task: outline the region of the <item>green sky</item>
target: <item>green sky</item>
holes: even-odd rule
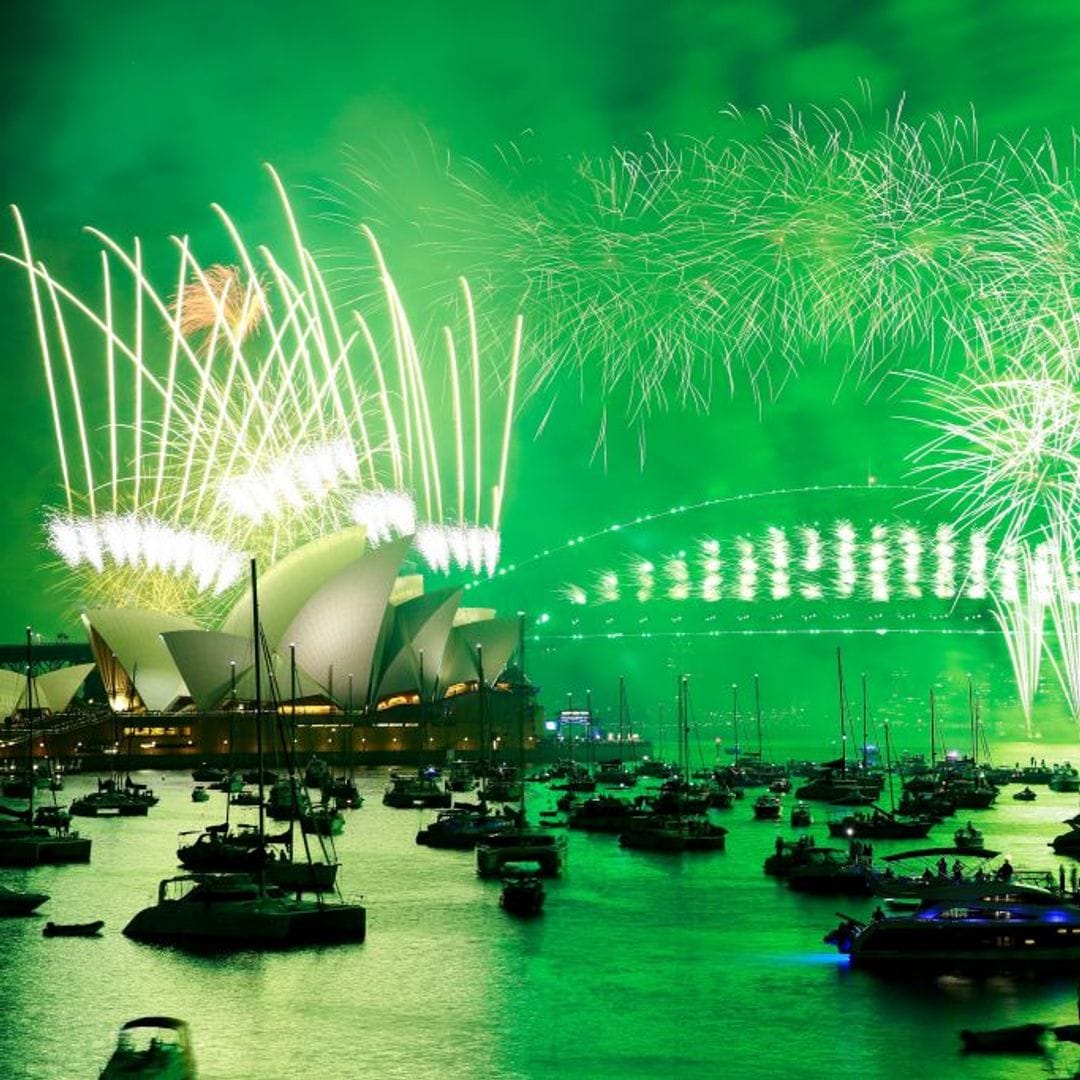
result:
[[[733,2],[451,3],[323,3],[315,8],[241,1],[227,4],[51,3],[8,5],[1,51],[0,171],[5,198],[23,211],[38,251],[59,278],[94,286],[96,247],[79,229],[90,223],[119,238],[138,234],[155,258],[169,234],[188,234],[211,262],[222,239],[207,207],[220,201],[255,238],[280,239],[280,221],[260,162],[272,161],[311,216],[326,207],[316,196],[349,183],[348,156],[383,174],[395,207],[346,195],[343,206],[375,222],[412,309],[424,307],[432,278],[461,272],[451,252],[433,250],[401,218],[413,198],[426,221],[437,215],[443,190],[428,185],[423,147],[495,168],[498,148],[524,138],[552,164],[644,144],[645,135],[706,137],[729,102],[745,110],[863,100],[860,79],[871,89],[875,116],[904,97],[908,119],[976,112],[983,137],[1048,132],[1067,147],[1080,94],[1080,15],[1061,3],[924,0],[871,3]],[[613,427],[605,466],[593,456],[595,407],[578,408],[571,385],[541,437],[533,437],[546,401],[526,408],[517,429],[505,557],[518,560],[569,537],[672,505],[765,488],[863,482],[871,472],[883,483],[901,482],[912,433],[896,420],[899,400],[838,381],[835,365],[812,365],[777,403],[760,411],[747,394],[717,395],[709,414],[656,416],[643,472],[632,433]],[[6,345],[0,415],[8,468],[8,524],[0,540],[7,589],[0,633],[15,641],[29,622],[47,637],[71,629],[42,567],[41,506],[59,500],[58,469],[24,277],[0,266],[0,312]],[[538,674],[553,702],[631,667],[642,711],[674,694],[673,666],[694,670],[715,710],[721,687],[794,658],[808,688],[805,697],[785,681],[784,707],[810,702],[826,716],[833,639],[783,654],[753,647],[684,646],[678,661],[660,648],[571,646],[537,654]],[[939,677],[956,681],[973,661],[989,683],[993,649],[956,659],[938,638],[920,649],[876,646],[851,662],[874,671],[883,695],[922,697],[921,689],[900,686],[903,671],[920,687]],[[550,560],[518,589],[508,579],[479,594],[506,607],[553,607],[561,585],[620,555],[616,549],[579,562]],[[733,524],[741,529],[846,513],[871,518],[874,510],[838,501],[763,510]],[[631,542],[659,554],[730,521],[716,517],[681,520]],[[342,226],[316,220],[310,233],[339,252],[358,240]],[[14,250],[16,234],[9,224],[4,248]]]

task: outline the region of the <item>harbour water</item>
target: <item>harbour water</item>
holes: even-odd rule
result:
[[[343,893],[368,905],[368,937],[361,946],[207,956],[133,943],[120,934],[132,914],[154,900],[159,879],[174,874],[177,833],[222,820],[224,794],[195,805],[189,773],[138,773],[162,798],[147,818],[75,820],[95,842],[91,865],[0,871],[0,882],[51,894],[38,917],[0,920],[0,1076],[8,1080],[63,1080],[98,1076],[123,1021],[145,1014],[171,1014],[189,1022],[201,1077],[216,1080],[319,1078],[742,1077],[956,1077],[965,1080],[1074,1075],[1080,1048],[1063,1045],[1052,1060],[962,1055],[958,1031],[1029,1022],[1076,1023],[1079,977],[888,980],[849,968],[822,939],[840,909],[865,918],[873,901],[800,896],[761,872],[778,834],[794,835],[786,823],[753,821],[750,797],[715,815],[730,831],[724,853],[672,856],[620,849],[615,837],[571,832],[566,877],[547,883],[548,904],[538,920],[515,920],[498,907],[499,883],[476,878],[473,854],[417,846],[415,833],[435,812],[391,810],[380,804],[386,769],[357,775],[365,801],[337,840]],[[1018,867],[1057,871],[1059,861],[1045,844],[1077,809],[1077,796],[1040,789],[1035,803],[1014,803],[1006,787],[994,809],[964,814],[937,826],[930,842],[949,843],[954,829],[968,818]],[[43,921],[106,921],[101,939],[41,937]],[[1002,747],[999,761],[1077,758],[1076,747]],[[69,776],[63,802],[94,786],[93,776]],[[555,798],[539,785],[529,790],[531,817]],[[826,840],[825,807],[815,806],[815,838]],[[880,854],[906,846],[882,841],[874,846]]]

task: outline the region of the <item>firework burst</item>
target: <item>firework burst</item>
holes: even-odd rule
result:
[[[618,401],[632,422],[644,424],[652,410],[678,404],[706,410],[718,389],[748,392],[761,401],[774,397],[810,357],[827,357],[872,385],[901,358],[929,370],[954,358],[965,360],[988,343],[1001,354],[1018,355],[1038,323],[1069,311],[1070,283],[1080,271],[1074,172],[1049,143],[982,143],[975,119],[939,116],[917,123],[905,119],[902,104],[881,121],[852,106],[746,118],[730,109],[722,128],[710,139],[646,140],[643,146],[564,164],[543,163],[519,144],[503,151],[498,169],[486,170],[469,161],[443,170],[445,198],[421,225],[429,244],[484,284],[487,300],[522,303],[530,330],[524,358],[528,392],[557,397],[572,382],[584,400],[600,402],[600,440],[607,434],[610,404]],[[390,186],[355,164],[357,199],[386,213]],[[346,217],[349,195],[343,195],[337,212]]]
[[[374,236],[366,232],[381,289],[383,334],[362,313],[334,305],[317,263],[304,244],[283,186],[271,169],[293,243],[282,259],[266,247],[250,250],[223,209],[215,207],[237,257],[237,266],[199,264],[186,239],[173,240],[179,255],[174,300],[169,304],[146,275],[139,240],[129,249],[93,229],[102,250],[103,307],[97,310],[55,279],[34,257],[27,232],[16,210],[22,254],[6,256],[28,274],[58,450],[65,507],[49,514],[48,543],[69,569],[79,598],[193,614],[211,623],[228,605],[237,570],[250,555],[268,566],[311,539],[356,523],[369,525],[369,543],[425,525],[423,552],[434,569],[448,570],[454,564],[495,572],[522,337],[521,318],[516,323],[507,361],[488,362],[500,378],[484,391],[471,294],[462,281],[469,316],[461,366],[452,326],[444,328],[445,357],[422,356],[397,288]],[[85,340],[87,325],[104,343],[105,402],[81,389],[91,372],[74,342]],[[119,308],[114,281],[118,266],[134,286],[134,313]],[[440,420],[429,386],[449,382],[454,408]],[[499,406],[500,437],[483,446],[490,398]],[[461,367],[469,374],[470,408],[463,406]],[[434,558],[441,529],[452,558]]]

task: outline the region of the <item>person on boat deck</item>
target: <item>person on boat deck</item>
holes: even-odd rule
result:
[[[937,871],[938,877],[943,879],[948,877],[948,865],[946,860],[943,855],[938,861],[937,866]]]
[[[987,876],[981,865],[976,870],[974,876],[974,880],[979,883],[985,882]]]
[[[928,884],[934,881],[934,875],[930,867],[926,867],[921,875],[923,882]]]
[[[960,883],[963,879],[963,867],[959,860],[960,859],[955,859],[952,868],[952,878],[955,883]]]
[[[1007,882],[1011,879],[1014,871],[1012,866],[1007,857],[997,872],[997,878],[1002,881]]]
[[[875,909],[872,915],[872,918],[874,922],[883,921],[886,917],[882,908],[879,904]]]

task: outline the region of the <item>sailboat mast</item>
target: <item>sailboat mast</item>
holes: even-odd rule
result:
[[[842,656],[839,646],[836,651],[839,698],[839,712],[842,756],[841,761],[842,774],[846,774],[846,743],[847,739],[844,685],[842,667]]]
[[[862,691],[862,767],[865,776],[868,766],[867,741],[867,715],[868,709],[867,678],[865,673],[862,673],[861,681]]]
[[[251,558],[250,563],[250,574],[252,599],[254,670],[255,716],[259,803],[258,812],[258,830],[261,847],[265,842],[265,794],[262,702],[261,687],[260,632],[259,624],[256,558]]]
[[[757,746],[758,758],[759,764],[763,759],[763,749],[760,694],[760,683],[758,674],[754,673],[754,680],[755,710],[757,733]]]
[[[482,775],[486,777],[487,771],[485,764],[487,760],[486,725],[486,700],[483,664],[483,652],[482,645],[478,643],[476,647],[477,655],[479,729],[480,744],[479,749],[479,769]]]
[[[734,764],[738,767],[740,754],[740,750],[738,720],[738,705],[737,684],[732,683],[732,715],[734,746]]]
[[[619,677],[619,733],[620,755],[622,754],[622,748],[624,740],[625,726],[625,680],[623,676]]]
[[[27,703],[28,743],[28,819],[31,824],[33,820],[35,783],[33,755],[34,738],[33,721],[33,678],[32,635],[31,626],[26,626],[26,637],[27,687],[26,691]]]
[[[887,719],[884,723],[885,746],[886,752],[886,770],[888,778],[890,799],[890,811],[895,813],[895,805],[891,756],[890,730]]]
[[[689,783],[690,766],[689,743],[690,728],[689,699],[689,676],[684,676],[684,718],[682,734],[683,742],[683,757],[684,779]]]
[[[971,675],[969,673],[968,678],[969,722],[972,752],[972,763],[973,767],[977,765],[978,752],[973,682]]]
[[[935,706],[935,699],[933,687],[931,687],[929,694],[930,718],[931,767],[932,771],[936,766],[936,729]]]

